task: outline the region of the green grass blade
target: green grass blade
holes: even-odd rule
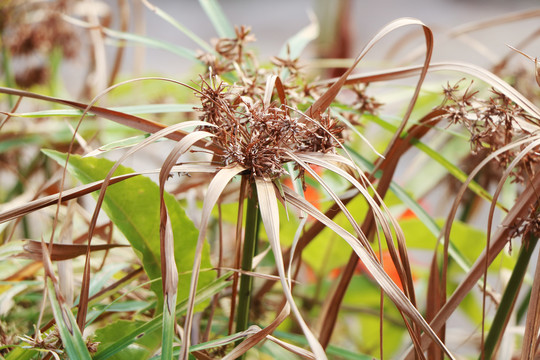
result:
[[[145,271],[151,281],[161,277],[159,227],[160,222],[159,211],[159,186],[147,177],[139,176],[111,186],[107,190],[103,206],[106,213],[130,243],[143,265]],[[165,193],[164,198],[170,215],[174,238],[174,250],[179,276],[178,299],[187,298],[189,292],[190,274],[197,241],[198,231],[186,215],[180,205],[172,195]],[[80,181],[85,184],[104,179],[114,163],[108,159],[88,158],[71,155],[68,167],[68,171]],[[152,282],[151,288],[159,299],[158,311],[162,310],[163,292],[161,282]],[[63,166],[65,164],[66,154],[49,150],[42,151]],[[200,281],[201,287],[209,283],[215,275],[213,271],[200,273]],[[202,268],[212,268],[207,244],[202,255]],[[132,169],[120,166],[115,175],[133,173]]]
[[[162,351],[161,355],[163,360],[173,360],[173,343],[175,332],[175,316],[174,312],[170,313],[167,302],[165,300],[163,310],[163,320],[162,343]],[[174,298],[172,303],[176,303],[176,294],[174,294]]]
[[[47,283],[48,294],[52,307],[58,330],[62,340],[66,353],[70,359],[91,360],[91,357],[89,353],[84,340],[71,311],[64,305],[59,303],[56,297],[56,291],[52,281],[49,277]]]
[[[188,37],[203,49],[208,52],[213,53],[214,49],[205,41],[201,38],[174,19],[174,18],[164,11],[152,4],[146,4],[154,13],[180,31]]]
[[[196,53],[192,50],[176,45],[160,40],[155,39],[140,35],[124,32],[114,30],[107,28],[100,29],[108,36],[114,38],[131,42],[137,43],[156,48],[162,49],[194,62],[200,62],[196,55]]]
[[[230,23],[227,18],[217,0],[198,0],[201,6],[212,23],[219,37],[224,38],[232,38],[236,37],[234,27]]]
[[[104,360],[117,353],[149,334],[160,329],[163,323],[163,313],[138,328],[126,334],[107,346],[98,350],[93,359],[96,360]],[[228,279],[233,273],[229,272],[212,282],[198,291],[195,301],[196,304],[200,304],[207,301],[209,299],[214,295],[230,285],[230,281]],[[187,300],[186,298],[176,305],[176,315],[179,316],[185,314],[187,307]]]

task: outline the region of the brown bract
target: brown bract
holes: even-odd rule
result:
[[[291,160],[285,154],[284,150],[289,150],[295,152],[330,152],[339,146],[343,127],[327,114],[322,114],[318,122],[308,119],[304,115],[295,113],[291,115],[292,111],[283,105],[278,106],[274,103],[267,107],[260,101],[253,103],[248,102],[234,92],[234,87],[226,86],[217,76],[214,80],[217,85],[213,87],[206,81],[202,81],[201,92],[202,113],[200,119],[217,126],[207,130],[214,134],[213,143],[224,150],[221,160],[224,165],[238,164],[248,169],[254,176],[276,178],[284,172],[283,164]]]

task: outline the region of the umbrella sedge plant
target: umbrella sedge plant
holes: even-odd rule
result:
[[[431,30],[417,19],[398,19],[383,27],[368,43],[341,77],[314,83],[306,79],[293,55],[298,49],[289,47],[281,56],[272,59],[272,67],[260,67],[247,44],[254,39],[247,27],[232,29],[213,1],[201,1],[222,37],[213,48],[190,32],[190,36],[207,51],[196,59],[205,67],[195,86],[165,78],[140,78],[113,85],[87,104],[9,88],[0,88],[1,93],[68,106],[83,111],[78,126],[91,114],[149,133],[143,140],[119,146],[127,151],[97,179],[86,177],[83,186],[63,191],[67,169],[81,180],[83,159],[71,153],[78,131],[76,127],[67,154],[45,152],[65,167],[58,193],[0,213],[0,222],[17,219],[34,211],[80,197],[99,189],[96,205],[88,227],[86,247],[62,245],[52,241],[59,214],[57,209],[50,242],[31,242],[27,248],[34,258],[44,260],[48,295],[65,352],[69,358],[90,358],[88,347],[95,350],[96,343],[85,343],[81,336],[97,316],[89,311],[89,304],[95,297],[90,290],[92,252],[119,246],[92,244],[102,206],[110,212],[113,186],[150,173],[158,174],[159,266],[141,255],[141,262],[158,300],[154,319],[128,332],[95,353],[93,359],[108,359],[149,333],[161,329],[159,359],[209,358],[209,349],[228,347],[214,356],[232,360],[243,355],[251,348],[269,339],[293,354],[308,358],[326,359],[343,298],[360,261],[381,289],[379,356],[383,357],[383,299],[391,299],[410,338],[407,358],[449,358],[456,358],[445,344],[445,322],[476,284],[488,293],[487,268],[512,237],[524,237],[520,266],[516,266],[512,278],[521,282],[538,236],[536,189],[540,178],[534,170],[539,109],[530,101],[491,72],[467,64],[445,63],[432,64],[433,38]],[[417,213],[443,237],[443,252],[435,249],[427,293],[428,307],[425,315],[419,312],[405,234],[384,200],[389,191],[399,192],[394,181],[397,166],[404,154],[445,121],[451,125],[460,124],[469,131],[476,153],[488,147],[491,152],[463,182],[443,230],[412,201]],[[347,145],[346,132],[361,114],[337,98],[345,87],[415,76],[418,80],[408,105],[382,155],[364,137],[360,138],[378,158],[372,165]],[[335,289],[323,304],[320,316],[328,322],[316,332],[298,305],[294,290],[303,250],[325,227],[347,242],[352,252]],[[168,126],[124,112],[97,106],[98,101],[118,88],[139,81],[171,82],[194,94],[199,102],[193,112],[198,118]],[[198,282],[208,270],[203,265],[213,210],[220,202],[231,183],[238,183],[234,270],[223,274],[222,260],[217,266],[218,280]],[[352,73],[368,52],[389,33],[408,26],[420,27],[425,39],[425,55],[423,65],[358,75]],[[178,204],[164,189],[173,174],[204,175],[193,180],[197,186],[205,187],[189,271],[180,274],[175,241],[178,236]],[[450,242],[453,220],[466,188],[492,203],[488,219],[486,251],[470,266]],[[468,89],[458,97],[459,85],[444,88],[445,101],[412,124],[408,124],[429,71],[457,71],[475,76],[494,87],[494,95],[486,102]],[[231,287],[228,328],[229,336],[200,344],[192,339],[197,323],[197,305],[212,299],[212,312],[223,289]],[[75,321],[59,286],[51,262],[85,255],[83,276]],[[176,142],[157,170],[133,173],[120,166],[125,160],[163,137]],[[520,287],[508,287],[480,354],[489,357],[496,351]],[[250,326],[250,305],[265,295],[278,281],[284,300],[275,308],[276,314],[266,327]],[[505,216],[500,229],[491,237],[493,213],[503,184],[509,176],[527,185]],[[494,158],[505,168],[493,197],[472,180]],[[257,274],[257,246],[263,229],[273,255],[274,276]],[[303,334],[308,350],[271,335],[291,316]],[[531,297],[523,346],[524,352],[534,348],[540,298]],[[282,249],[280,205],[290,215],[301,219],[289,250]],[[452,257],[466,272],[466,277],[447,300],[446,296],[448,258]],[[333,201],[329,209],[323,212],[304,195],[307,181],[314,183]],[[343,197],[314,166],[340,178],[353,196]],[[384,271],[382,248],[386,248],[397,273],[399,284]],[[355,197],[363,198],[369,209],[362,218],[347,206]],[[146,2],[157,15],[184,31],[170,16]],[[151,44],[150,40],[106,31],[107,35]],[[253,277],[266,277],[266,283],[255,293]],[[344,216],[351,232],[334,219],[337,214]],[[16,118],[18,103],[5,115]],[[140,252],[139,244],[126,235],[133,248]],[[57,350],[51,348],[48,356],[59,357]],[[448,173],[461,174],[449,164]],[[537,276],[531,288],[540,287]],[[401,198],[408,202],[408,195],[402,191]],[[178,297],[182,286],[187,292]]]

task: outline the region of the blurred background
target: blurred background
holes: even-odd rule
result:
[[[310,14],[316,15],[320,26],[320,38],[302,57],[307,58],[316,54],[328,57],[354,57],[367,42],[387,23],[400,17],[414,17],[428,25],[435,33],[435,43],[434,60],[455,60],[473,62],[484,66],[509,50],[506,44],[516,46],[523,36],[536,30],[537,18],[528,19],[487,27],[459,37],[451,37],[450,32],[466,24],[506,16],[512,13],[533,9],[539,2],[532,0],[509,1],[417,0],[404,1],[394,0],[363,1],[355,0],[330,1],[326,0],[278,0],[268,1],[224,0],[219,2],[233,25],[249,25],[257,39],[255,46],[262,60],[278,54],[285,41],[310,23]],[[132,21],[130,25],[130,31],[144,31],[148,36],[190,48],[196,48],[193,42],[146,8],[140,1],[129,1]],[[198,1],[161,0],[153,3],[203,39],[208,40],[217,36]],[[124,70],[161,72],[165,69],[172,75],[181,75],[193,65],[187,60],[183,60],[162,50],[146,49],[144,59],[134,59],[134,53],[128,53]],[[396,40],[404,36],[403,31],[398,31],[395,36],[390,36],[372,50],[367,60],[380,61],[382,55],[387,59],[391,54],[396,61],[410,56],[407,51],[423,44],[421,31],[412,28],[412,39],[394,53],[389,53]],[[109,0],[105,2],[115,14],[119,1]],[[534,55],[540,53],[540,42],[536,41]],[[113,26],[118,26],[118,19],[113,19]]]

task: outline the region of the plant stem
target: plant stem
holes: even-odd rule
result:
[[[532,254],[536,246],[538,240],[534,235],[529,234],[521,247],[516,263],[503,295],[496,313],[491,327],[484,343],[484,359],[491,359],[494,354],[503,332],[508,322],[508,320],[521,286],[525,274]]]
[[[242,257],[241,269],[244,271],[252,271],[252,262],[255,255],[257,239],[258,217],[259,212],[256,189],[254,183],[251,188],[251,192],[248,196],[246,212],[246,224]],[[237,311],[236,333],[246,330],[248,326],[251,299],[252,291],[253,277],[243,273],[240,279],[240,289],[238,295],[239,299]]]

